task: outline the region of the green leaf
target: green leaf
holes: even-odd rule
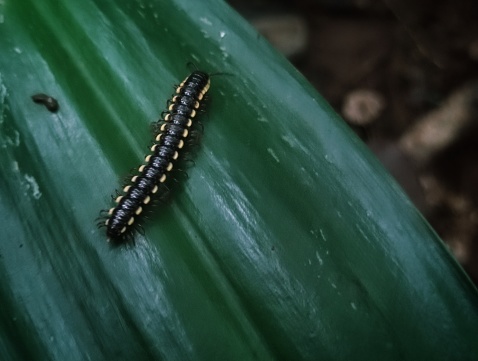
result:
[[[128,360],[311,360],[478,359],[478,307],[476,289],[426,222],[376,160],[301,75],[221,0],[90,1],[7,1],[0,3],[0,201],[1,229],[0,258],[1,326],[0,350],[1,360],[100,360],[105,359]],[[157,208],[145,223],[146,237],[137,236],[135,244],[112,249],[94,223],[100,209],[111,207],[110,196],[130,169],[139,165],[150,141],[149,123],[158,119],[175,86],[189,73],[188,61],[209,73],[228,73],[213,76],[208,108],[201,117],[205,130],[187,179],[175,187],[171,201]],[[32,102],[30,96],[41,91],[58,99],[61,109],[55,114]]]

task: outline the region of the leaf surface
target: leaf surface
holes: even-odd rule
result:
[[[221,0],[123,1],[96,0],[92,2],[9,0],[0,5],[0,205],[1,224],[0,263],[1,324],[0,353],[2,360],[105,360],[313,360],[478,359],[478,326],[477,291],[427,223],[377,161],[301,75]],[[207,109],[200,117],[205,129],[186,179],[174,187],[172,200],[156,208],[144,224],[146,236],[137,236],[135,245],[111,248],[103,231],[97,229],[94,221],[100,210],[111,207],[110,196],[133,167],[139,166],[151,140],[148,124],[158,119],[176,85],[189,73],[188,62],[210,73],[224,73],[213,77]],[[57,98],[61,109],[55,114],[32,102],[30,96],[41,91]]]

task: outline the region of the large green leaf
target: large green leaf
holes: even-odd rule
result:
[[[291,360],[478,359],[478,316],[477,291],[435,234],[384,170],[308,83],[234,12],[219,0],[81,1],[7,0],[0,3],[0,201],[1,229],[0,257],[1,326],[0,356],[2,360],[101,360],[187,360]],[[146,237],[138,236],[134,245],[112,249],[94,222],[99,210],[110,207],[110,194],[120,186],[119,179],[140,163],[150,141],[149,123],[157,119],[174,88],[188,73],[187,62],[207,71],[229,73],[212,77],[211,100],[203,117],[204,134],[188,179],[175,187],[173,200],[157,209],[145,224]],[[61,107],[57,115],[32,102],[29,96],[40,91],[57,97]]]

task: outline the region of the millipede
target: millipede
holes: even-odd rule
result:
[[[172,97],[167,103],[167,110],[163,112],[161,118],[155,125],[155,136],[149,154],[145,157],[144,164],[139,167],[128,183],[116,197],[114,201],[116,205],[104,213],[103,220],[99,226],[106,226],[106,233],[108,240],[118,243],[132,238],[135,229],[139,228],[138,219],[144,212],[144,207],[148,206],[154,198],[159,197],[160,190],[164,188],[167,179],[171,177],[171,172],[177,163],[181,159],[187,147],[187,139],[191,133],[191,128],[195,122],[194,120],[208,90],[210,86],[210,76],[203,71],[195,70],[178,86]]]

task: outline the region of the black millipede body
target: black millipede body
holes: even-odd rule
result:
[[[194,71],[178,86],[174,95],[168,102],[168,108],[163,114],[163,119],[158,122],[154,143],[145,159],[145,163],[139,167],[137,174],[132,177],[130,183],[125,186],[121,195],[115,198],[116,206],[110,209],[107,213],[105,222],[108,239],[116,242],[120,242],[130,237],[133,232],[137,219],[143,213],[143,207],[149,204],[153,197],[157,196],[161,187],[165,182],[184,150],[186,138],[190,135],[190,130],[197,112],[204,97],[210,86],[210,78],[207,73],[200,71]]]

